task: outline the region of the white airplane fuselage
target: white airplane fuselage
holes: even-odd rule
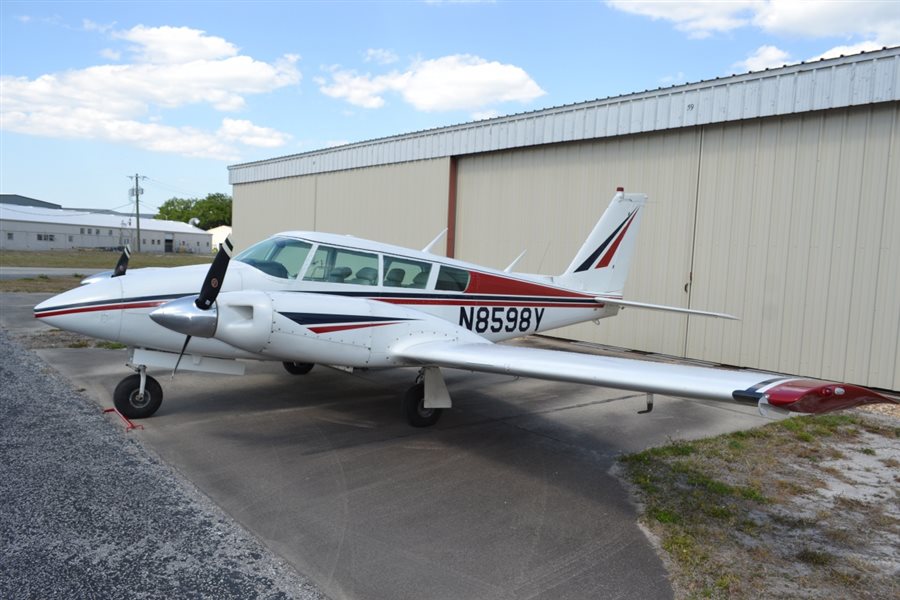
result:
[[[407,340],[465,338],[470,331],[473,339],[500,341],[615,315],[619,307],[598,302],[595,295],[554,285],[551,278],[513,274],[425,253],[345,236],[306,232],[288,232],[269,239],[309,245],[302,263],[272,270],[272,261],[237,258],[230,263],[217,303],[218,329],[214,338],[193,337],[187,353],[213,357],[306,362],[355,367],[387,367],[404,365],[394,353]],[[207,268],[206,264],[173,268],[130,269],[126,276],[104,279],[59,295],[35,307],[35,316],[56,327],[132,346],[172,352],[180,350],[186,337],[150,320],[149,313],[174,299],[197,294]],[[370,280],[329,281],[315,259],[321,248],[335,249],[359,260],[369,260],[377,274]],[[463,275],[465,288],[457,290],[440,289],[438,272],[443,268]],[[393,272],[404,271],[402,279],[389,280],[390,265],[403,265]],[[419,269],[418,280],[408,270]]]

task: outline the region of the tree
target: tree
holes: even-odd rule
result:
[[[188,222],[193,218],[197,218],[199,222],[198,227],[205,230],[224,225],[231,225],[231,217],[232,199],[229,195],[221,193],[210,193],[205,199],[191,198],[187,199],[174,197],[168,200],[161,205],[155,218],[160,219],[184,222]]]

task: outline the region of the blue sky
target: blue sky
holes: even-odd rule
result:
[[[226,173],[230,164],[298,153],[335,145],[705,79],[817,58],[900,44],[900,2],[797,2],[761,0],[720,2],[22,2],[2,0],[0,10],[0,190],[74,207],[129,208],[128,175],[144,174],[142,206],[152,209],[171,197],[202,197],[211,192],[231,192]]]

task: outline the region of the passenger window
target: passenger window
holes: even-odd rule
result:
[[[311,248],[311,244],[300,240],[276,237],[265,240],[252,246],[235,257],[238,261],[243,262],[258,269],[271,276],[287,279],[295,279],[303,265]]]
[[[314,254],[313,259],[303,279],[307,281],[315,281],[335,283],[348,283],[362,285],[377,285],[378,279],[378,256],[374,254],[343,249],[320,245]]]
[[[384,256],[384,275],[383,285],[387,287],[406,287],[420,289],[424,289],[428,281],[432,265],[426,262],[414,261],[387,256]]]
[[[468,285],[470,276],[468,272],[461,269],[445,266],[441,266],[439,270],[435,290],[464,291]]]

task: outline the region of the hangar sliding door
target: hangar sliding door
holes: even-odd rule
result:
[[[900,104],[887,103],[868,107],[706,127],[703,134],[697,214],[692,307],[720,309],[741,316],[741,323],[690,317],[686,356],[730,364],[833,379],[900,391],[900,167]]]
[[[699,155],[699,131],[691,129],[567,144],[552,145],[459,158],[457,177],[456,257],[502,269],[526,248],[527,254],[516,267],[517,271],[558,275],[565,269],[620,185],[632,192],[648,192],[650,199],[638,239],[636,254],[625,291],[630,299],[687,307]],[[678,355],[684,352],[686,320],[683,316],[625,309],[617,318],[604,320],[600,325],[584,324],[552,332],[563,337]]]

